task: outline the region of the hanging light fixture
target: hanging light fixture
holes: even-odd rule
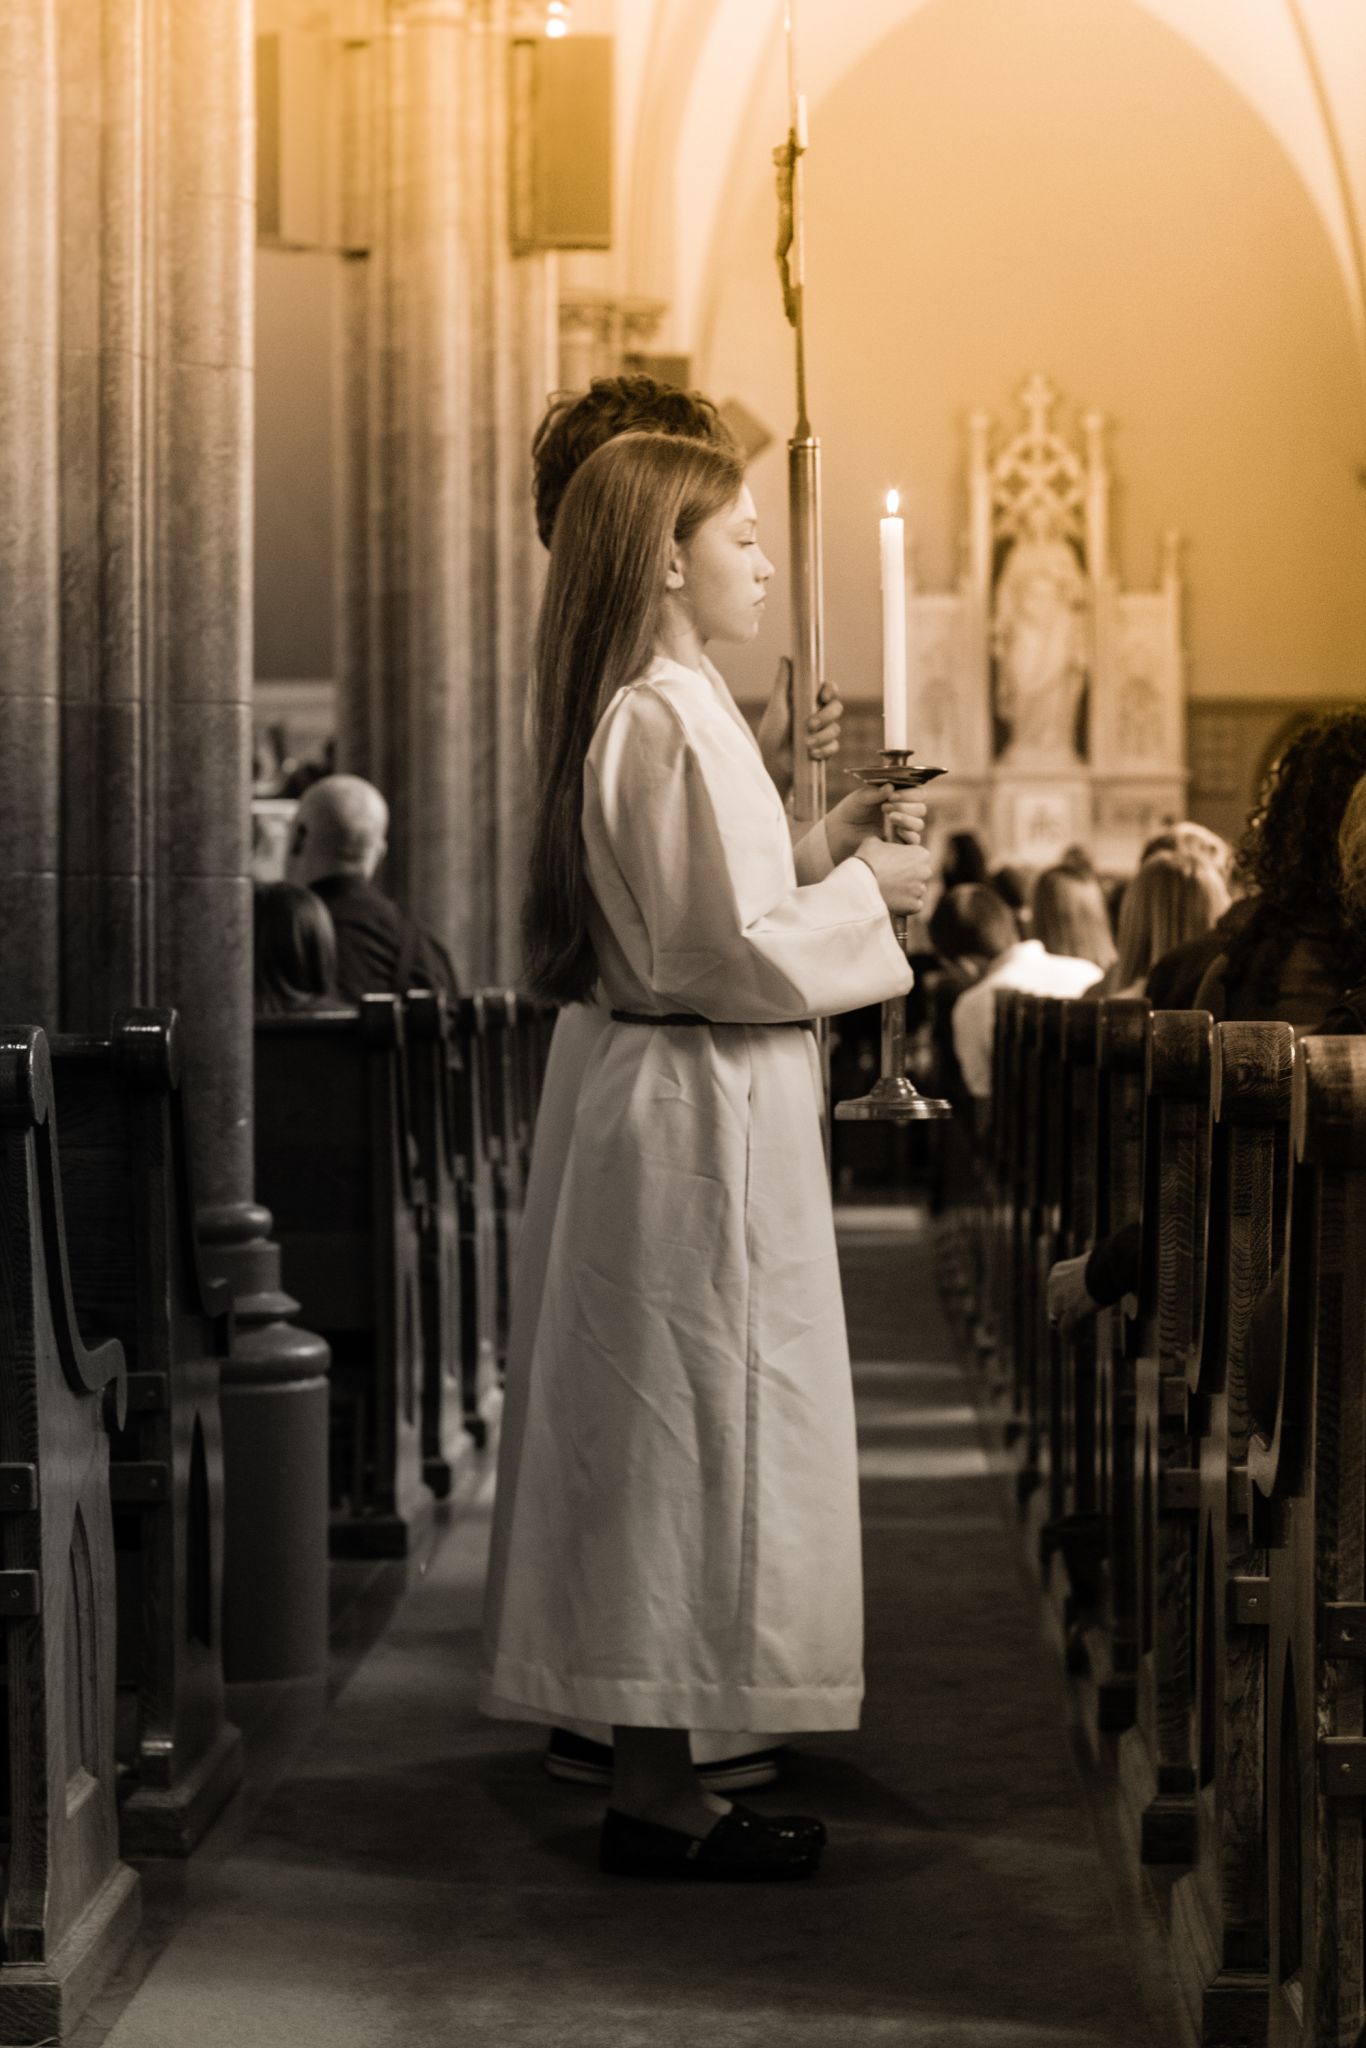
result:
[[[545,31],[546,36],[552,39],[562,38],[569,33],[571,8],[568,0],[547,0]]]

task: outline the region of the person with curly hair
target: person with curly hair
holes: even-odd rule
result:
[[[1366,774],[1355,784],[1345,811],[1337,840],[1341,875],[1340,899],[1344,918],[1355,940],[1366,950]],[[1323,1035],[1355,1035],[1366,1033],[1366,977],[1347,989],[1322,1025]]]
[[[1318,717],[1296,734],[1275,764],[1238,849],[1237,873],[1250,889],[1250,909],[1201,978],[1191,1006],[1210,1010],[1218,1021],[1279,1020],[1305,1031],[1320,1027],[1332,1004],[1366,970],[1366,936],[1351,920],[1343,895],[1339,836],[1348,804],[1366,767],[1366,711],[1352,710]]]

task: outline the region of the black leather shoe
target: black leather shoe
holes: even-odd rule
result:
[[[753,1820],[798,1842],[821,1848],[827,1844],[827,1831],[824,1824],[819,1818],[799,1815],[770,1815],[762,1813],[736,1802],[732,1802],[732,1811]]]
[[[601,1868],[610,1874],[736,1881],[764,1881],[808,1877],[820,1863],[820,1844],[810,1839],[799,1839],[752,1814],[734,1808],[718,1820],[705,1838],[651,1822],[639,1820],[609,1808],[603,1821],[600,1849]]]

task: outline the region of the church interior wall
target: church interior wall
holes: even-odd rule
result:
[[[1360,361],[1339,263],[1306,186],[1254,110],[1190,45],[1125,0],[959,0],[915,13],[822,99],[813,90],[808,185],[808,309],[813,420],[824,441],[829,664],[849,697],[871,697],[879,687],[876,520],[885,488],[897,485],[908,508],[913,568],[922,587],[949,588],[958,575],[966,415],[983,406],[1012,432],[1016,392],[1028,373],[1042,368],[1063,392],[1062,423],[1093,406],[1110,416],[1116,566],[1130,588],[1156,583],[1161,533],[1183,533],[1189,690],[1194,701],[1355,696],[1366,655],[1366,516],[1356,475],[1364,431]],[[733,180],[712,260],[695,369],[703,388],[740,399],[776,433],[752,471],[766,546],[786,573],[784,440],[792,423],[792,355],[772,261],[774,206],[768,179]],[[782,134],[783,86],[776,61],[758,94],[748,132]],[[763,695],[774,650],[771,637],[730,665],[741,695]]]

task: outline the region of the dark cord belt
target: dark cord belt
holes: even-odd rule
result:
[[[623,1023],[644,1026],[677,1026],[719,1028],[799,1028],[813,1032],[816,1028],[814,1019],[777,1020],[770,1024],[743,1026],[688,1013],[649,1014],[614,1008],[610,1012],[611,1020]]]

